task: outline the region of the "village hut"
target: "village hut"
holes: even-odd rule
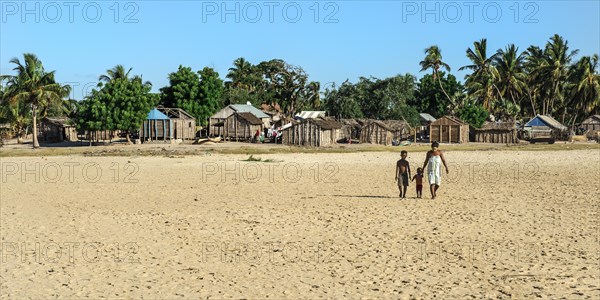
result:
[[[360,136],[360,143],[366,143],[386,145],[392,145],[393,135],[394,135],[393,130],[388,125],[381,121],[377,120],[370,120],[365,123],[361,129]]]
[[[60,118],[56,118],[44,117],[38,123],[38,140],[45,142],[54,142],[73,141],[77,141],[78,137],[76,127],[70,124],[69,123],[69,119],[65,117]]]
[[[437,121],[434,117],[427,113],[419,113],[420,126],[418,127],[417,132],[418,138],[421,140],[427,140],[429,136],[429,132],[430,126],[431,123]]]
[[[184,110],[180,108],[171,108],[157,107],[157,109],[169,118],[173,127],[173,138],[175,139],[188,140],[195,139],[196,135],[196,121],[194,117],[190,114]]]
[[[509,122],[485,122],[481,128],[471,128],[471,142],[490,143],[498,143],[511,144],[520,142],[518,141],[516,123],[513,121]]]
[[[252,114],[256,117],[261,120],[264,127],[270,127],[271,123],[271,117],[259,109],[253,106],[249,102],[246,104],[231,104],[222,109],[210,117],[208,127],[210,136],[222,136],[224,128],[222,125],[226,118],[227,118],[236,112],[242,113],[243,112],[248,112]]]
[[[445,116],[438,119],[430,124],[429,134],[429,142],[437,141],[441,143],[467,143],[469,140],[469,125],[461,120],[455,117],[451,116]]]
[[[173,123],[169,117],[165,114],[160,111],[156,108],[153,108],[148,114],[146,119],[143,123],[139,134],[140,138],[143,142],[148,141],[164,141],[173,139]]]
[[[322,118],[308,118],[301,121],[297,122],[282,130],[282,143],[287,145],[310,146],[315,147],[331,145],[337,142],[340,137],[340,130],[343,124],[334,120]]]
[[[339,121],[342,125],[341,129],[340,130],[340,140],[346,141],[354,140],[358,141],[360,138],[360,134],[362,126],[362,125],[358,120],[354,119],[340,119]]]
[[[526,136],[531,140],[535,140],[537,138],[549,138],[553,140],[567,140],[569,136],[569,132],[568,128],[550,116],[546,115],[537,115],[537,116],[528,121],[524,126],[524,132],[526,132]]]
[[[583,121],[580,127],[584,128],[585,131],[600,131],[600,115],[593,115]]]
[[[241,140],[251,140],[255,135],[256,131],[262,132],[263,128],[263,122],[258,118],[251,113],[247,112],[235,112],[227,118],[222,122],[214,125],[217,127],[222,127],[223,131],[222,136],[226,139],[235,139],[236,141]]]
[[[406,121],[402,120],[386,120],[382,122],[387,125],[387,126],[390,130],[392,134],[392,141],[401,141],[406,139],[410,136],[411,132],[410,131],[410,127]]]

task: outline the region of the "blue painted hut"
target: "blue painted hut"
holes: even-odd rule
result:
[[[142,127],[140,131],[140,138],[143,142],[150,141],[165,141],[173,139],[173,121],[166,115],[160,111],[156,107],[148,113],[146,120],[144,120]]]

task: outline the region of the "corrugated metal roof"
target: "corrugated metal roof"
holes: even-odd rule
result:
[[[165,114],[161,112],[156,108],[153,108],[148,114],[146,119],[151,120],[167,120],[169,119]]]
[[[245,104],[231,104],[230,107],[237,112],[247,112],[251,113],[258,118],[269,118],[269,116],[257,108],[251,105]]]
[[[437,120],[434,117],[427,113],[419,113],[420,117],[424,120],[426,121],[433,122]]]
[[[296,114],[296,117],[298,117],[302,119],[315,119],[320,117],[323,118],[325,117],[325,111],[303,111],[298,114]]]
[[[195,119],[194,118],[191,114],[180,108],[173,108],[157,107],[158,110],[166,115],[170,118]]]
[[[526,126],[524,127],[539,126],[546,126],[561,130],[567,130],[568,128],[560,123],[556,120],[550,116],[544,115],[538,115],[524,125]]]

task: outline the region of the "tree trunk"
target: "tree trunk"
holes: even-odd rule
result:
[[[34,105],[32,105],[32,109],[33,127],[33,133],[32,131],[33,137],[33,148],[40,148],[37,135],[37,117],[36,115],[37,111],[37,107]]]
[[[130,137],[129,131],[126,132],[126,137],[127,145],[133,144],[132,143]]]
[[[439,75],[437,76],[438,82],[439,84],[441,89],[444,94],[449,100],[453,107],[455,106],[455,103],[454,102],[449,96],[446,92],[442,85],[440,76]]]
[[[531,96],[531,92],[528,88],[528,94],[530,99],[532,110],[534,116],[536,115],[536,111],[532,95]]]
[[[16,133],[17,138],[17,142],[18,144],[22,144],[23,142],[24,137],[24,133],[23,129],[17,129],[17,135]]]

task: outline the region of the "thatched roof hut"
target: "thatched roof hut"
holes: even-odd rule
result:
[[[400,141],[405,139],[409,137],[410,135],[410,127],[408,123],[406,121],[402,120],[387,120],[383,121],[388,127],[392,133],[392,140],[395,140]]]
[[[351,139],[352,140],[356,140],[360,139],[360,133],[363,125],[364,124],[355,119],[340,119],[339,121],[342,125],[341,129],[340,130],[340,140],[343,140],[347,141]]]
[[[361,130],[360,137],[360,143],[366,143],[386,145],[391,145],[393,137],[393,129],[388,126],[387,124],[382,121],[376,120],[369,120],[363,126]]]
[[[53,118],[47,117],[43,117],[38,124],[38,137],[39,141],[50,142],[77,141],[78,137],[76,127],[70,124],[69,123],[69,119],[66,117]]]
[[[582,127],[587,131],[593,131],[600,130],[600,115],[592,115],[582,122],[581,127]]]
[[[315,147],[324,146],[336,143],[340,137],[340,130],[344,124],[331,119],[321,118],[312,119],[312,117],[299,122],[293,123],[292,126],[282,130],[282,143],[288,145],[311,146]]]
[[[469,140],[469,125],[461,120],[455,117],[451,116],[445,116],[438,119],[430,124],[430,142],[437,141],[441,143],[467,143]]]
[[[481,128],[471,128],[471,142],[496,143],[503,143],[507,144],[512,143],[518,143],[516,122],[515,124],[514,120],[509,122],[485,122]]]

